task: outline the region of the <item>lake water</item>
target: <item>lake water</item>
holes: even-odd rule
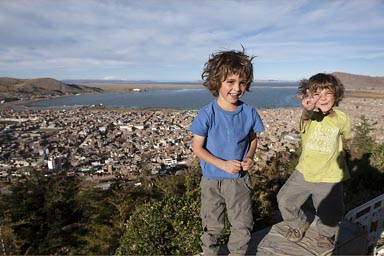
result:
[[[73,96],[69,96],[58,98],[34,102],[28,107],[58,108],[76,106],[88,106],[102,104],[107,108],[159,109],[157,108],[174,109],[199,109],[214,99],[214,98],[206,88],[201,88],[191,89],[149,89],[143,92],[106,93],[98,94],[88,94]],[[295,97],[298,89],[289,87],[273,88],[266,86],[264,87],[251,88],[251,91],[246,93],[242,98],[243,101],[259,109],[285,107],[296,107],[301,105],[300,101]]]

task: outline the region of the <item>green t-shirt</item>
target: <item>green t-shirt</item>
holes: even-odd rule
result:
[[[324,116],[318,112],[314,112],[310,120],[306,121],[304,125],[301,119],[300,123],[301,125],[300,130],[302,138],[302,152],[296,169],[304,175],[304,179],[309,182],[321,182],[336,183],[349,178],[349,172],[346,165],[345,158],[343,153],[342,136],[347,139],[350,138],[351,131],[351,127],[349,115],[336,109],[334,116]]]

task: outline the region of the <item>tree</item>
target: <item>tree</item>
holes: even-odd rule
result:
[[[16,243],[20,242],[22,243],[18,249],[21,254],[65,254],[75,241],[73,238],[74,233],[72,228],[69,233],[68,227],[78,222],[81,218],[81,214],[76,210],[77,208],[74,197],[78,189],[78,180],[74,177],[67,177],[63,175],[57,175],[45,177],[42,171],[34,171],[30,170],[31,176],[13,184],[11,188],[12,193],[3,197],[6,207],[0,212],[3,220],[7,217],[12,224],[13,233],[16,238]]]
[[[374,148],[370,159],[371,161],[372,166],[379,170],[383,175],[384,171],[384,144],[380,144],[382,145],[378,145]]]
[[[13,230],[13,223],[4,215],[0,217],[0,251],[2,255],[17,255],[21,254],[19,248],[22,242],[22,241],[18,240]],[[4,209],[6,208],[2,206],[4,205],[0,205],[0,209]],[[0,197],[1,202],[4,202],[3,198]]]
[[[369,123],[367,118],[364,117],[366,116],[361,116],[361,122],[357,125],[354,127],[355,133],[353,139],[347,141],[346,146],[350,154],[352,159],[355,159],[362,158],[364,154],[372,153],[371,152],[375,145],[375,142],[371,136],[371,134],[374,129],[371,123]]]
[[[351,178],[345,182],[345,194],[346,210],[351,209],[384,193],[384,189],[383,185],[384,181],[384,174],[380,168],[384,165],[382,156],[384,155],[383,145],[378,145],[371,136],[371,132],[373,131],[373,124],[369,123],[367,119],[362,115],[360,124],[355,126],[355,134],[346,144],[346,157]]]
[[[87,254],[108,255],[114,254],[119,244],[119,240],[125,229],[124,225],[128,218],[138,205],[140,205],[150,197],[146,189],[140,186],[136,186],[132,183],[127,183],[120,181],[116,181],[109,190],[102,190],[91,187],[83,188],[77,197],[77,201],[81,204],[81,208],[84,218],[82,225],[85,231],[77,237],[81,244],[77,248],[73,248],[74,253],[83,255]]]

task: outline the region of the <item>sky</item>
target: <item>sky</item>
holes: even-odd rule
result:
[[[60,80],[75,79],[134,80],[150,80],[162,82],[190,82],[199,81],[205,63],[213,52],[228,50],[241,50],[242,45],[249,56],[256,56],[253,61],[255,80],[288,80],[297,81],[320,72],[342,72],[372,76],[384,76],[384,0],[225,0],[48,0],[0,0],[0,77],[31,78],[49,77]]]

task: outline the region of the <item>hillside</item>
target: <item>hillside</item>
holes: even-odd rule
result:
[[[63,82],[50,78],[24,79],[5,77],[0,77],[0,101],[12,101],[20,99],[27,99],[44,98],[89,93],[101,93],[105,91],[103,86],[98,87],[95,83],[91,86],[78,84],[71,81],[66,81],[70,83]],[[370,91],[374,91],[374,93],[384,93],[384,77],[374,77],[362,75],[358,75],[340,72],[334,72],[333,74],[341,80],[345,86],[347,90]],[[120,91],[125,91],[123,87],[128,85],[119,84]],[[110,85],[104,88],[109,88],[112,86]],[[159,84],[160,87],[166,85]],[[174,87],[178,85],[173,85]]]
[[[384,90],[384,76],[380,77],[375,77],[362,75],[358,75],[340,72],[334,72],[333,75],[340,79],[345,86],[347,90]]]
[[[24,79],[11,78],[7,77],[0,77],[0,99],[13,98],[18,99],[22,98],[24,99],[28,99],[44,97],[53,97],[86,93],[96,93],[103,92],[103,90],[95,87],[90,87],[82,85],[71,84],[67,84],[51,78]]]

